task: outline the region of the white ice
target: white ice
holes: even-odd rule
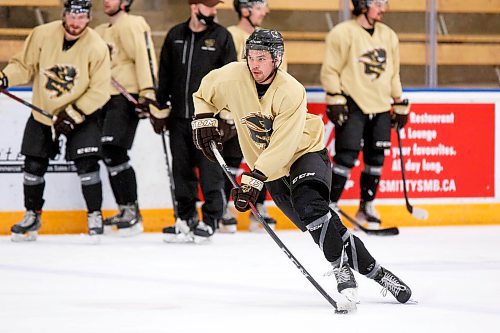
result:
[[[127,239],[107,237],[98,245],[90,245],[84,235],[42,236],[35,243],[12,243],[7,236],[0,237],[0,333],[21,333],[174,332],[287,332],[419,332],[500,332],[500,226],[482,227],[403,228],[397,237],[360,236],[378,261],[402,278],[413,289],[413,297],[419,304],[401,305],[389,294],[383,298],[378,284],[357,274],[361,302],[356,313],[347,315],[336,315],[331,307],[290,261],[267,234],[238,233],[234,235],[217,234],[211,243],[203,245],[167,244],[162,242],[160,234],[145,234]],[[317,281],[336,299],[334,277],[322,276],[330,268],[309,236],[296,231],[282,231],[277,234]]]

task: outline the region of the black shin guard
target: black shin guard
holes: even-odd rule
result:
[[[360,179],[360,184],[361,190],[360,197],[363,202],[369,201],[373,201],[376,195],[381,175],[381,167],[372,167],[366,165],[365,168],[361,174]]]
[[[88,157],[86,158],[80,158],[74,161],[77,169],[77,172],[80,178],[82,191],[87,207],[88,212],[100,211],[102,206],[102,186],[99,173],[99,166],[97,157]]]
[[[129,204],[133,203],[137,201],[137,188],[136,175],[134,169],[127,163],[128,167],[119,172],[115,174],[110,172],[109,177],[110,181],[117,204],[122,205]]]
[[[376,261],[359,238],[351,233],[342,223],[335,212],[331,211],[331,215],[336,215],[337,219],[333,220],[335,228],[342,238],[343,244],[345,245],[350,267],[361,274],[373,279],[380,266],[379,266]]]
[[[42,208],[44,203],[43,196],[45,185],[44,175],[47,170],[49,162],[48,158],[41,158],[29,156],[26,156],[24,164],[23,189],[24,193],[24,205],[27,210],[40,211]]]
[[[377,190],[379,181],[380,180],[380,176],[372,175],[362,172],[360,178],[360,187],[361,185],[360,197],[362,201],[373,201],[376,195]]]
[[[330,193],[330,201],[333,202],[338,202],[340,198],[348,178],[343,176],[338,175],[334,173],[332,176],[332,181]]]
[[[42,209],[44,203],[43,196],[44,189],[45,185],[45,181],[41,184],[35,185],[29,185],[23,184],[24,192],[24,205],[26,210],[39,211]]]
[[[325,257],[329,262],[333,263],[341,257],[343,245],[342,239],[338,231],[335,226],[335,219],[339,219],[337,215],[328,212],[327,214],[314,221],[307,225],[308,230],[315,242],[320,248],[322,250]]]
[[[82,191],[86,204],[88,212],[100,211],[102,206],[102,186],[101,182],[95,184],[89,185],[82,185]]]

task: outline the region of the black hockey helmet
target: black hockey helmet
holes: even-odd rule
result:
[[[261,3],[266,4],[267,2],[267,0],[234,0],[233,5],[236,12],[241,15],[241,9],[244,8],[250,8],[256,3]]]
[[[284,51],[284,43],[283,38],[280,32],[276,30],[266,29],[257,29],[252,33],[246,41],[245,50],[245,56],[249,50],[262,50],[269,51],[271,54],[274,61],[279,57],[282,58]]]
[[[82,13],[86,13],[90,15],[92,4],[91,0],[65,0],[64,5],[64,12],[74,13],[78,14]]]
[[[388,0],[352,0],[353,8],[353,15],[357,16],[361,14],[362,14],[364,9],[368,9],[368,7],[371,7],[374,3],[377,4],[385,4],[385,6],[388,2]]]

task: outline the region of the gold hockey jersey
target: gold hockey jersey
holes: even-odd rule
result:
[[[22,51],[10,59],[9,63],[3,71],[8,78],[10,87],[27,83],[33,80],[33,104],[52,114],[56,114],[70,104],[75,104],[85,114],[91,114],[103,106],[109,98],[110,66],[109,54],[107,46],[95,31],[90,28],[86,29],[75,44],[69,49],[63,52],[64,29],[60,20],[35,27],[26,40]],[[37,121],[50,126],[52,121],[38,112],[32,111],[34,117]]]
[[[352,97],[365,114],[389,111],[391,106],[391,98],[402,96],[402,89],[399,72],[400,63],[399,52],[399,42],[396,33],[386,25],[380,22],[376,23],[373,35],[370,34],[354,20],[350,20],[341,23],[334,27],[328,34],[326,38],[326,48],[324,61],[321,70],[321,80],[323,87],[327,93],[334,94],[343,93]],[[326,104],[332,104],[331,97],[327,95]]]
[[[263,97],[258,98],[255,82],[245,62],[233,62],[211,72],[203,78],[198,91],[193,94],[195,109],[195,114],[212,113],[216,114],[222,111],[229,111],[235,120],[240,145],[245,159],[251,169],[257,169],[265,174],[270,181],[289,174],[290,167],[297,159],[306,153],[320,150],[324,148],[323,138],[324,132],[323,122],[320,117],[307,113],[305,89],[295,78],[283,71],[279,71]]]
[[[143,17],[123,13],[112,26],[108,23],[99,25],[95,29],[108,45],[111,51],[111,74],[113,78],[123,86],[131,93],[138,93],[146,89],[151,89],[154,87],[146,42],[146,34],[149,42],[151,53],[151,59],[153,63],[153,73],[156,77],[157,69],[156,57],[151,34],[151,29]],[[111,86],[113,96],[120,92]]]

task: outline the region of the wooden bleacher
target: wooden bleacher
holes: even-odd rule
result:
[[[443,13],[500,13],[500,0],[437,0],[437,11]],[[339,11],[339,0],[311,0],[307,1],[301,0],[268,0],[270,10],[308,11]],[[389,6],[391,12],[425,12],[426,8],[426,0],[389,0]],[[233,1],[226,1],[217,8],[226,9],[233,9]]]
[[[7,62],[10,57],[22,49],[23,41],[18,39],[21,37],[26,37],[32,29],[26,28],[7,27],[9,28],[0,28],[0,62]],[[61,0],[0,0],[0,6],[5,7],[27,7],[40,8],[60,7],[62,3]]]
[[[451,34],[449,35],[438,35],[437,61],[439,65],[477,65],[496,66],[500,65],[500,35],[474,34]],[[306,64],[317,65],[322,63],[324,51],[324,41],[327,31],[315,31],[311,32],[299,31],[283,31],[286,43],[287,57],[290,64]],[[500,14],[500,0],[476,0],[472,1],[456,0],[437,0],[437,7],[438,13],[489,14]],[[425,65],[425,50],[426,35],[422,33],[398,33],[400,39],[401,61],[402,65]],[[269,0],[269,5],[272,11],[318,11],[331,12],[339,10],[339,0]],[[5,62],[16,52],[22,48],[22,39],[29,33],[31,29],[10,27],[8,28],[0,28],[0,62]],[[412,13],[425,13],[426,7],[426,0],[391,0],[389,12]],[[61,6],[61,0],[0,0],[0,6],[12,6],[57,7]],[[233,11],[232,1],[226,1],[217,8]]]
[[[61,0],[0,0],[0,6],[12,7],[16,6],[21,7],[58,7],[62,4]]]

